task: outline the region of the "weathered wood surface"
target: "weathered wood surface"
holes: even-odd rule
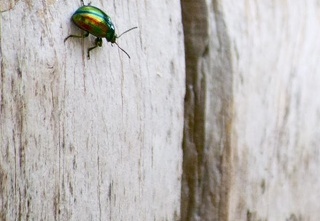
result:
[[[80,1],[49,1],[26,0],[20,1],[0,0],[0,64],[1,79],[0,91],[0,220],[174,220],[180,217],[180,182],[182,159],[181,147],[183,120],[183,105],[185,78],[184,52],[180,5],[180,1],[170,1],[170,4],[162,1],[135,2],[127,1],[91,1],[92,5],[98,6],[110,15],[118,33],[137,25],[139,29],[128,33],[119,39],[118,43],[131,55],[131,61],[116,47],[111,47],[104,39],[103,47],[92,51],[90,60],[87,59],[86,51],[94,42],[93,36],[86,39],[70,39],[64,44],[63,39],[71,33],[80,34],[80,30],[71,23],[70,18],[73,12],[81,5]]]
[[[119,43],[131,56],[131,61],[119,50],[104,41],[104,46],[91,52],[91,60],[86,59],[86,50],[93,44],[94,38],[63,40],[69,33],[81,33],[70,21],[70,16],[81,5],[80,1],[23,1],[5,0],[0,2],[0,176],[0,220],[174,220],[180,217],[181,202],[181,220],[320,220],[320,179],[318,172],[320,165],[320,107],[319,90],[320,80],[319,43],[320,27],[319,5],[316,0],[291,2],[227,0],[221,1],[174,1],[118,2],[95,1],[91,3],[104,9],[112,18],[119,33],[133,26],[140,27],[119,39]],[[186,89],[183,149],[184,153],[183,165],[182,196],[180,201],[181,149],[183,114],[183,98]],[[184,36],[182,30],[180,6],[183,10]],[[187,80],[185,86],[184,77],[185,72]]]
[[[320,162],[320,96],[320,60],[320,30],[319,1],[282,2],[252,2],[245,4],[245,1],[226,1],[224,11],[233,15],[226,19],[229,29],[234,74],[233,81],[233,104],[232,157],[231,161],[233,172],[232,186],[230,196],[230,219],[243,218],[254,220],[320,220],[320,178],[319,174]],[[233,7],[239,8],[236,12]],[[238,35],[244,36],[239,39]]]
[[[182,5],[185,39],[187,79],[185,113],[183,178],[182,187],[182,220],[269,220],[273,221],[286,220],[320,220],[320,178],[319,174],[320,162],[320,96],[320,14],[319,2],[315,0],[290,2],[286,1],[237,1],[233,0],[215,1],[198,1],[182,0]]]

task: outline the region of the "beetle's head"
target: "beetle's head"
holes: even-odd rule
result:
[[[111,30],[107,33],[105,37],[108,42],[115,43],[117,36],[115,33],[115,32],[113,29]]]
[[[118,38],[116,34],[115,34],[111,37],[110,41],[111,43],[115,43],[117,38]]]
[[[116,43],[116,39],[121,37],[121,36],[129,31],[130,31],[137,28],[138,27],[134,27],[124,32],[118,36],[114,33],[113,35],[108,38],[108,35],[107,38],[107,42],[108,40],[109,39],[110,39],[109,41],[112,43],[115,43],[118,47],[118,48],[124,52],[129,58],[130,60],[130,58],[129,54]]]

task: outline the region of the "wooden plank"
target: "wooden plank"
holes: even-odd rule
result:
[[[80,34],[80,30],[71,23],[70,18],[74,11],[81,5],[80,1],[20,1],[11,9],[1,13],[1,42],[0,61],[1,65],[0,102],[0,188],[0,220],[174,220],[180,216],[180,182],[182,158],[181,144],[182,140],[184,87],[185,83],[185,65],[180,6],[180,1],[163,2],[155,1],[146,3],[93,1],[92,5],[102,8],[112,18],[118,33],[137,25],[137,30],[131,31],[118,40],[119,45],[130,54],[131,60],[116,47],[111,47],[104,39],[103,47],[91,51],[91,60],[87,59],[87,48],[93,45],[94,40],[92,36],[86,39],[70,39],[64,43],[64,38],[71,33]]]

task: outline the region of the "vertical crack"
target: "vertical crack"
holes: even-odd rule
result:
[[[230,46],[230,41],[220,4],[215,0],[209,3],[203,0],[201,1],[181,0],[183,25],[185,41],[186,81],[186,87],[183,141],[183,168],[181,202],[181,221],[202,220],[228,220],[228,211],[229,189],[231,174],[231,160],[232,98],[232,68]]]

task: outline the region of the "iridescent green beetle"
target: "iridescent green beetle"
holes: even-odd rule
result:
[[[77,10],[72,16],[72,20],[75,24],[77,26],[81,29],[85,31],[85,34],[80,36],[76,35],[70,35],[64,39],[64,43],[69,37],[82,38],[89,37],[89,33],[97,37],[95,40],[95,46],[89,48],[87,54],[88,58],[90,58],[90,51],[94,49],[99,46],[100,48],[102,45],[102,38],[106,38],[107,42],[110,42],[115,44],[130,58],[129,54],[117,44],[116,39],[120,37],[124,34],[138,27],[134,27],[129,29],[121,34],[122,35],[117,36],[115,32],[115,28],[112,22],[110,17],[100,9],[96,7],[90,5],[84,5],[83,0],[81,0],[83,6],[77,9]]]

